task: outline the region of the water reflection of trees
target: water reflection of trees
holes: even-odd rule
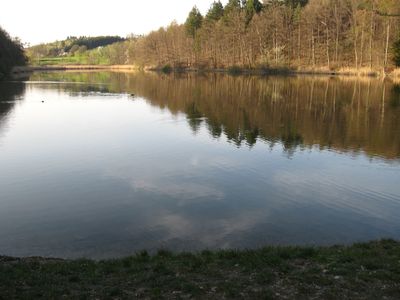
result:
[[[39,72],[32,75],[30,79],[32,81],[40,81],[42,87],[56,89],[62,92],[68,92],[72,96],[78,94],[81,96],[89,95],[89,94],[94,92],[105,93],[110,93],[108,81],[109,83],[111,80],[111,74],[103,72],[92,73],[82,72],[83,73],[70,72],[64,71],[66,72],[53,72],[45,73]],[[49,82],[48,86],[42,82]]]
[[[152,105],[169,109],[173,114],[185,113],[191,128],[196,133],[203,124],[214,138],[225,136],[231,142],[239,146],[246,144],[252,146],[261,140],[271,143],[281,142],[287,152],[293,152],[298,146],[307,147],[317,146],[322,149],[327,148],[343,151],[363,151],[372,156],[378,155],[387,158],[400,158],[400,87],[390,82],[367,78],[363,79],[319,77],[265,77],[243,76],[236,77],[220,74],[197,75],[191,74],[160,75],[153,73],[78,73],[63,73],[64,80],[72,81],[73,76],[80,76],[77,80],[93,84],[107,83],[107,91],[114,92],[134,93],[147,99]],[[58,77],[58,73],[49,76]]]
[[[21,82],[13,82],[11,83],[4,82],[0,83],[0,131],[4,125],[5,120],[6,121],[7,117],[12,110],[15,104],[15,100],[19,97],[24,93],[25,87],[23,83]]]

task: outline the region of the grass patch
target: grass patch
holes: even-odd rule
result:
[[[239,75],[243,73],[243,68],[242,68],[238,66],[229,66],[227,70],[229,74],[234,75]]]
[[[173,69],[172,68],[169,64],[165,65],[161,68],[161,70],[162,72],[167,74],[171,73]]]
[[[84,59],[80,57],[71,56],[69,57],[50,57],[42,58],[38,60],[33,61],[32,63],[35,65],[41,66],[42,65],[60,65],[79,64],[83,64],[85,63]]]
[[[268,247],[257,250],[237,251],[233,250],[175,254],[162,249],[156,255],[150,255],[146,252],[140,252],[133,256],[119,259],[97,261],[87,260],[62,260],[39,258],[20,258],[0,257],[0,299],[62,298],[93,299],[120,299],[147,298],[182,299],[186,298],[205,299],[243,298],[248,299],[294,299],[298,298],[333,299],[400,299],[400,243],[391,239],[347,246],[323,247],[314,248],[306,247]]]

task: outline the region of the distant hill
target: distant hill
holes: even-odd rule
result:
[[[21,44],[18,40],[14,40],[10,37],[8,33],[0,27],[0,80],[8,75],[12,68],[13,67],[19,65],[26,65],[26,57],[23,48]]]
[[[124,41],[126,39],[119,36],[105,36],[89,37],[83,36],[81,37],[68,37],[67,39],[50,43],[46,43],[37,45],[27,48],[27,53],[30,58],[56,57],[69,56],[73,55],[76,53],[82,53],[86,51]]]

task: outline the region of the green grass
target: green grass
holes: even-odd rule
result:
[[[78,64],[83,64],[86,62],[81,57],[71,56],[69,56],[64,57],[52,57],[40,58],[42,59],[32,61],[33,66],[34,65],[59,65]]]
[[[400,243],[392,240],[384,240],[345,247],[341,246],[322,248],[294,247],[269,247],[257,250],[245,251],[204,251],[200,253],[188,253],[174,254],[167,251],[160,251],[155,255],[150,255],[146,252],[139,253],[134,256],[121,259],[100,261],[84,260],[61,260],[38,258],[25,258],[21,259],[4,257],[0,258],[0,299],[30,299],[35,298],[56,299],[60,298],[75,299],[131,299],[135,298],[160,299],[298,299],[400,299]]]
[[[239,66],[230,66],[229,68],[228,66],[227,72],[232,75],[239,75],[243,73],[244,69]]]
[[[31,64],[34,65],[39,66],[60,65],[88,65],[92,64],[97,65],[104,65],[109,64],[109,62],[106,58],[100,57],[96,58],[96,62],[90,62],[88,56],[86,55],[74,55],[76,56],[54,57],[46,57],[38,59],[31,59]]]
[[[162,72],[167,74],[172,72],[173,69],[172,68],[169,64],[165,65],[161,68],[161,70]]]

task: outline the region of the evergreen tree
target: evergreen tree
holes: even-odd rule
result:
[[[193,38],[197,35],[196,34],[197,30],[201,28],[203,17],[197,7],[195,5],[191,11],[188,16],[185,23],[186,33]]]
[[[266,0],[268,1],[264,1],[264,5],[283,5],[293,8],[299,7],[297,6],[304,7],[310,1],[308,0]]]
[[[285,5],[289,6],[293,8],[295,8],[299,6],[304,7],[308,2],[308,0],[286,0],[284,1]]]
[[[233,12],[235,11],[239,11],[241,9],[241,5],[240,0],[229,0],[224,9],[224,15],[227,16]]]
[[[262,5],[259,0],[243,0],[242,2],[245,9],[246,15],[246,24],[250,23],[251,20],[254,15],[254,14],[259,13],[262,9]]]
[[[219,1],[214,1],[211,6],[206,16],[206,19],[209,20],[214,21],[218,21],[222,17],[224,13],[224,9],[222,3]]]

